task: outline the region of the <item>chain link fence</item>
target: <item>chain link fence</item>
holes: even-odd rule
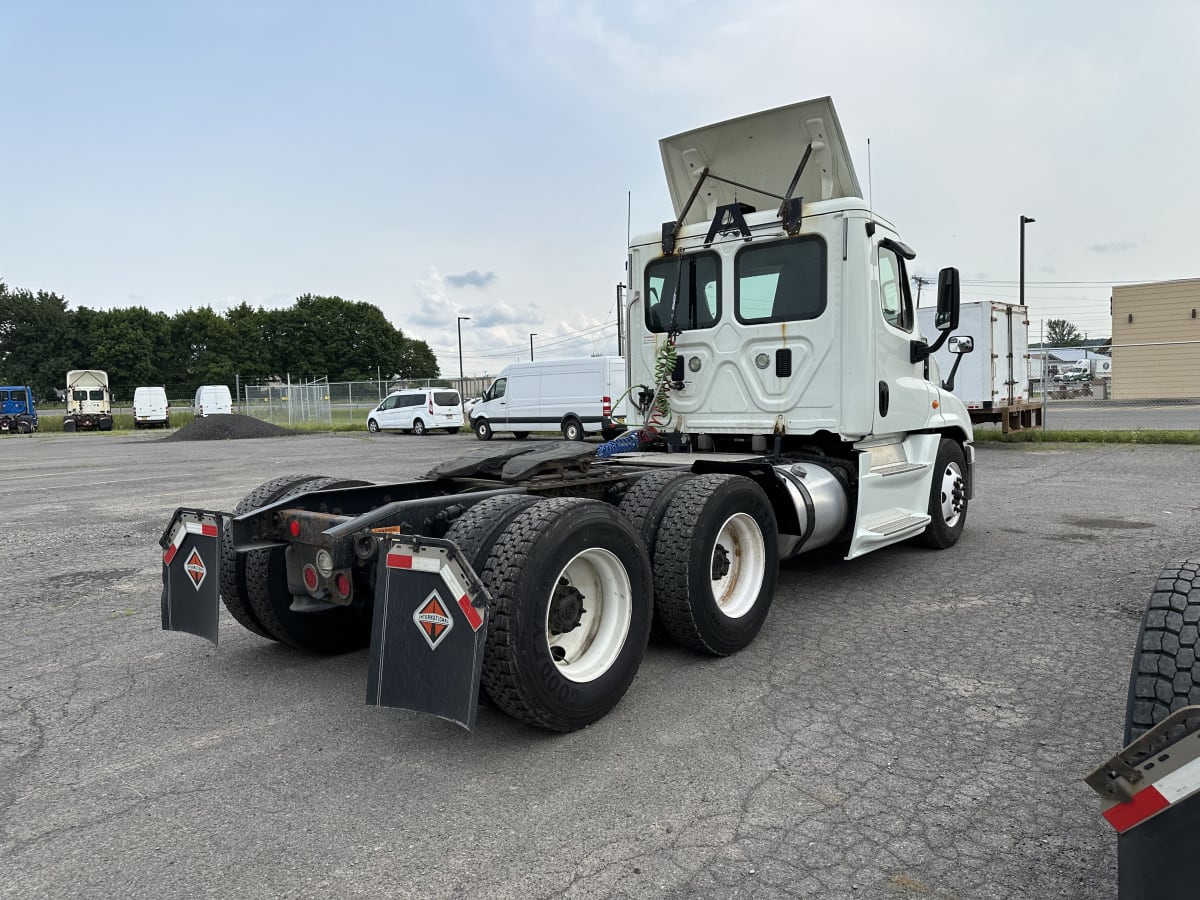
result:
[[[1026,379],[1029,401],[1042,406],[1044,428],[1055,430],[1200,430],[1200,341],[1176,341],[1134,344],[1115,344],[1099,353],[1095,348],[1069,347],[1030,348]]]
[[[280,425],[357,426],[366,427],[367,414],[392,391],[405,388],[446,387],[458,390],[464,401],[479,396],[493,379],[489,377],[465,378],[330,382],[325,379],[292,382],[270,381],[259,383],[239,383],[236,411]]]

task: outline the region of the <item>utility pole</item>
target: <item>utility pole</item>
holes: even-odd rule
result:
[[[1024,289],[1025,273],[1025,225],[1037,221],[1033,218],[1022,215],[1020,217],[1020,254],[1019,293],[1019,302],[1021,306],[1025,305]]]
[[[533,339],[538,333],[530,333],[530,361],[534,361],[534,343]]]
[[[925,285],[933,283],[932,279],[926,278],[923,276],[915,275],[910,278],[917,286],[916,308],[920,307],[921,288]]]
[[[465,320],[470,320],[470,317],[465,317],[459,316],[457,319],[458,343],[458,348],[460,368],[460,382],[459,386],[460,402],[460,410],[466,419],[465,408],[465,400],[463,395],[465,377],[464,379],[461,334],[461,322]]]

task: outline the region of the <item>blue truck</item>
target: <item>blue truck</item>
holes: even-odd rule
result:
[[[0,433],[31,433],[38,430],[38,418],[31,390],[28,386],[0,386]]]

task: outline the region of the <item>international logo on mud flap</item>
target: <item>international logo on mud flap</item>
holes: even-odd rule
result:
[[[435,649],[446,636],[452,628],[454,623],[439,595],[434,590],[415,611],[413,615],[413,620],[425,638],[431,649]]]
[[[193,547],[184,564],[184,570],[196,589],[198,591],[206,576],[207,572],[206,567],[197,550]]]

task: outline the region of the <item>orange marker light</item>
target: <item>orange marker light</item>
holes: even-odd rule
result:
[[[937,400],[933,400],[932,403],[932,408],[936,409],[939,408],[939,401]]]

